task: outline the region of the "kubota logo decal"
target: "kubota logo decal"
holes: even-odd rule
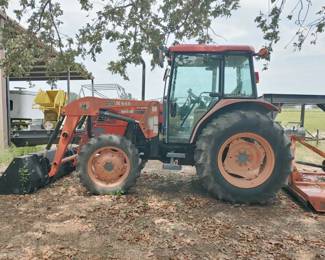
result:
[[[89,105],[86,103],[82,103],[84,104],[80,104],[82,105],[80,106],[82,110],[86,111],[87,109],[88,111]]]

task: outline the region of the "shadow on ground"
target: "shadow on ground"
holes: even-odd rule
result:
[[[34,258],[63,259],[69,258],[86,259],[228,259],[238,258],[261,259],[267,258],[306,259],[325,259],[325,216],[306,212],[298,206],[281,191],[275,202],[266,206],[233,205],[216,200],[203,190],[192,167],[186,167],[179,173],[161,170],[161,164],[157,162],[150,162],[143,171],[136,185],[127,196],[92,196],[80,184],[76,174],[64,178],[35,194],[23,196],[0,196],[0,259],[30,259]]]

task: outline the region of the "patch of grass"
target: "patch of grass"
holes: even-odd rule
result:
[[[320,130],[321,136],[325,136],[325,112],[320,109],[315,108],[313,109],[306,109],[305,116],[305,129],[314,134],[315,134],[318,128]],[[288,127],[293,125],[288,123],[292,122],[300,122],[300,113],[301,113],[299,109],[290,108],[284,108],[281,113],[278,114],[276,121],[280,122],[283,127]],[[319,156],[315,153],[304,147],[303,145],[297,144],[296,156],[296,160],[311,162],[319,164],[325,159]],[[316,146],[316,141],[310,141],[309,143],[315,146],[319,149],[325,151],[325,142],[323,141]]]
[[[323,158],[317,154],[313,152],[307,148],[300,144],[297,144],[296,153],[296,160],[310,162],[318,164],[322,164]],[[307,143],[309,143],[314,146],[323,151],[325,151],[325,143],[324,141],[319,143],[320,144],[316,145],[316,141],[311,141]]]
[[[19,147],[11,146],[10,148],[0,151],[0,165],[7,164],[11,163],[10,162],[14,157],[26,155],[30,153],[33,153],[38,152],[44,150],[45,145],[38,145],[40,146],[24,147]]]
[[[125,195],[125,191],[121,190],[117,190],[117,191],[111,193],[111,195],[117,196],[121,196]]]
[[[313,133],[315,133],[318,128],[321,132],[325,132],[325,112],[319,109],[314,108],[316,109],[306,109],[305,118],[305,129]],[[279,121],[284,126],[288,125],[289,122],[300,122],[300,110],[296,109],[283,109],[281,113],[279,113],[275,121]]]
[[[26,167],[25,165],[24,167],[19,169],[19,175],[21,187],[23,192],[26,193],[27,193],[26,186],[28,183],[30,179],[30,176],[27,168]]]

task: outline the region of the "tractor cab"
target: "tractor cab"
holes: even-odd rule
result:
[[[257,97],[255,74],[254,70],[253,59],[255,52],[253,48],[248,46],[227,46],[205,45],[178,45],[170,48],[168,53],[171,70],[168,84],[169,88],[165,89],[164,100],[165,122],[165,142],[170,143],[189,143],[194,129],[202,117],[216,105],[220,100],[229,99],[256,99]]]

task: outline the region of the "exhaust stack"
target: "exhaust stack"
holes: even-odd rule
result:
[[[142,95],[141,95],[143,102],[145,99],[145,93],[146,77],[146,64],[142,57],[141,56],[140,61],[142,65]]]

